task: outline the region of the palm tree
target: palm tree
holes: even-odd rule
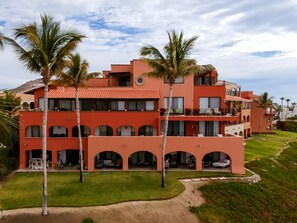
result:
[[[42,215],[48,215],[47,204],[47,178],[46,161],[47,139],[47,128],[48,106],[48,89],[49,83],[52,77],[60,72],[66,65],[66,58],[77,46],[85,36],[74,30],[66,29],[61,28],[60,22],[54,20],[52,16],[50,16],[45,14],[41,16],[41,24],[36,24],[36,22],[28,25],[24,25],[19,28],[15,29],[14,35],[16,40],[6,37],[3,39],[14,47],[15,51],[19,56],[19,60],[22,61],[29,71],[39,73],[42,77],[44,85],[44,102],[43,115],[42,138],[42,148],[43,170],[43,194]],[[19,43],[15,42],[20,39]]]
[[[16,95],[8,91],[4,91],[4,92],[5,93],[0,96],[0,133],[1,131],[0,138],[0,147],[4,147],[6,148],[13,149],[15,144],[18,140],[19,134],[18,135],[19,124],[18,117],[15,116],[15,113],[20,106],[20,98],[14,96]]]
[[[283,120],[283,102],[285,98],[283,97],[280,98],[281,102],[282,111],[281,115],[282,113],[282,119],[280,120]]]
[[[286,114],[286,118],[287,120],[289,106],[290,99],[285,99],[287,103]]]
[[[0,50],[3,49],[3,38],[4,38],[2,33],[0,31]]]
[[[153,71],[143,74],[151,77],[160,79],[165,78],[169,81],[169,98],[166,112],[163,132],[162,149],[162,182],[161,186],[165,188],[165,153],[168,125],[169,115],[172,104],[172,92],[175,81],[178,77],[182,77],[190,75],[190,74],[202,72],[202,67],[196,64],[196,60],[187,58],[194,46],[194,44],[198,37],[196,36],[192,37],[189,39],[183,39],[183,31],[179,35],[174,30],[170,31],[167,31],[169,41],[164,47],[164,55],[155,47],[151,45],[147,45],[141,48],[140,53],[142,61],[150,66],[153,70]]]
[[[292,102],[291,104],[292,108],[291,106],[292,113],[291,117],[293,117],[294,113],[295,105],[296,107],[296,102]]]
[[[268,109],[266,108],[269,108],[272,104],[273,97],[269,97],[268,93],[266,92],[264,92],[261,96],[260,100],[258,100],[258,107],[262,108],[263,110],[260,120],[259,125],[259,130],[258,134],[260,134],[262,120],[266,110]]]
[[[87,73],[87,72],[89,65],[87,61],[81,58],[81,57],[78,53],[76,54],[71,54],[69,57],[69,62],[66,67],[65,71],[60,72],[56,81],[57,84],[66,86],[73,87],[75,88],[76,96],[76,107],[77,125],[78,131],[79,145],[79,149],[80,171],[80,182],[84,182],[83,169],[83,161],[82,142],[81,133],[80,118],[79,97],[78,88],[84,86],[86,81],[99,75],[101,73],[95,72],[91,73]]]

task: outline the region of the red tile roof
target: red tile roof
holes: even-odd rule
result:
[[[225,97],[225,101],[239,101],[250,102],[253,100],[249,100],[241,97],[235,96],[226,95]]]
[[[155,99],[160,98],[159,90],[151,90],[147,89],[143,90],[128,88],[125,89],[121,88],[79,88],[79,98],[98,98],[119,99]],[[48,98],[75,98],[75,90],[74,88],[70,88],[58,87],[57,89],[53,89],[49,90]]]

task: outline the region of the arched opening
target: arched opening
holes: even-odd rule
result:
[[[235,131],[234,135],[238,135],[237,131],[236,133]]]
[[[35,150],[26,151],[26,158],[27,168],[34,170],[42,170],[43,168],[42,153],[42,149],[33,149]],[[52,151],[48,150],[46,152],[46,157],[47,165],[46,163],[47,168],[50,168],[52,159]]]
[[[247,118],[247,122],[250,122],[250,116],[248,114]]]
[[[121,126],[117,128],[117,133],[116,131],[117,136],[135,136],[135,131],[133,127],[131,126]]]
[[[192,154],[187,152],[177,151],[176,152],[172,152],[165,155],[165,167],[169,169],[177,169],[175,168],[182,169],[195,169],[196,165],[196,157]]]
[[[143,125],[145,126],[141,126],[138,131],[138,136],[155,136],[157,135],[157,131],[155,127],[151,125]]]
[[[204,156],[202,160],[202,166],[203,170],[216,170],[220,168],[225,170],[230,171],[231,161],[230,157],[226,153],[217,151],[216,152],[212,152],[205,155]]]
[[[28,102],[23,102],[21,106],[21,109],[24,111],[29,111],[30,110],[30,106]]]
[[[121,155],[115,152],[111,151],[104,151],[106,152],[102,152],[95,155],[94,160],[95,169],[108,168],[114,168],[121,169],[123,161]]]
[[[135,152],[129,156],[128,165],[129,163],[129,169],[142,169],[155,170],[156,168],[157,163],[157,159],[155,155],[153,153],[146,151],[137,151],[139,152]]]
[[[34,109],[34,102],[30,102],[30,107],[29,105],[30,109]]]
[[[49,128],[49,137],[68,137],[68,129],[64,126],[53,126]]]
[[[81,137],[87,137],[91,134],[90,132],[90,128],[88,126],[82,125],[80,126],[81,130]],[[78,137],[78,127],[76,126],[75,125],[72,129],[72,137]]]
[[[31,125],[33,126],[28,126],[25,131],[25,136],[28,137],[33,137],[31,138],[37,137],[41,137],[41,127],[36,125]]]
[[[246,116],[243,116],[243,123],[247,122],[246,121]]]
[[[97,136],[113,136],[113,131],[112,127],[111,127],[107,125],[100,125],[102,126],[97,126],[95,129],[94,135]]]
[[[240,131],[239,134],[239,136],[243,136],[243,131]]]

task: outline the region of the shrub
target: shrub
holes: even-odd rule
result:
[[[189,108],[185,108],[185,113],[186,115],[190,115],[191,113],[191,109]]]
[[[95,222],[92,218],[88,217],[89,218],[85,218],[83,221],[83,223],[94,223]]]
[[[193,111],[193,115],[199,115],[199,111],[201,111],[197,108],[194,108]]]
[[[7,168],[4,164],[0,164],[0,181],[4,179],[4,178],[7,174],[8,172]]]

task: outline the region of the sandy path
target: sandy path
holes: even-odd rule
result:
[[[159,201],[143,201],[125,202],[111,205],[90,207],[74,208],[56,208],[52,207],[48,208],[50,214],[47,216],[41,216],[41,208],[20,209],[3,211],[4,219],[0,222],[11,223],[38,223],[42,222],[49,223],[56,223],[60,222],[69,223],[81,223],[84,218],[90,217],[98,223],[118,223],[123,222],[136,223],[140,222],[142,223],[169,222],[180,223],[189,222],[193,223],[198,222],[197,217],[189,211],[189,206],[202,204],[204,201],[201,192],[196,189],[206,183],[204,182],[196,182],[191,181],[187,182],[182,182],[185,186],[185,191],[176,197],[171,199]]]

